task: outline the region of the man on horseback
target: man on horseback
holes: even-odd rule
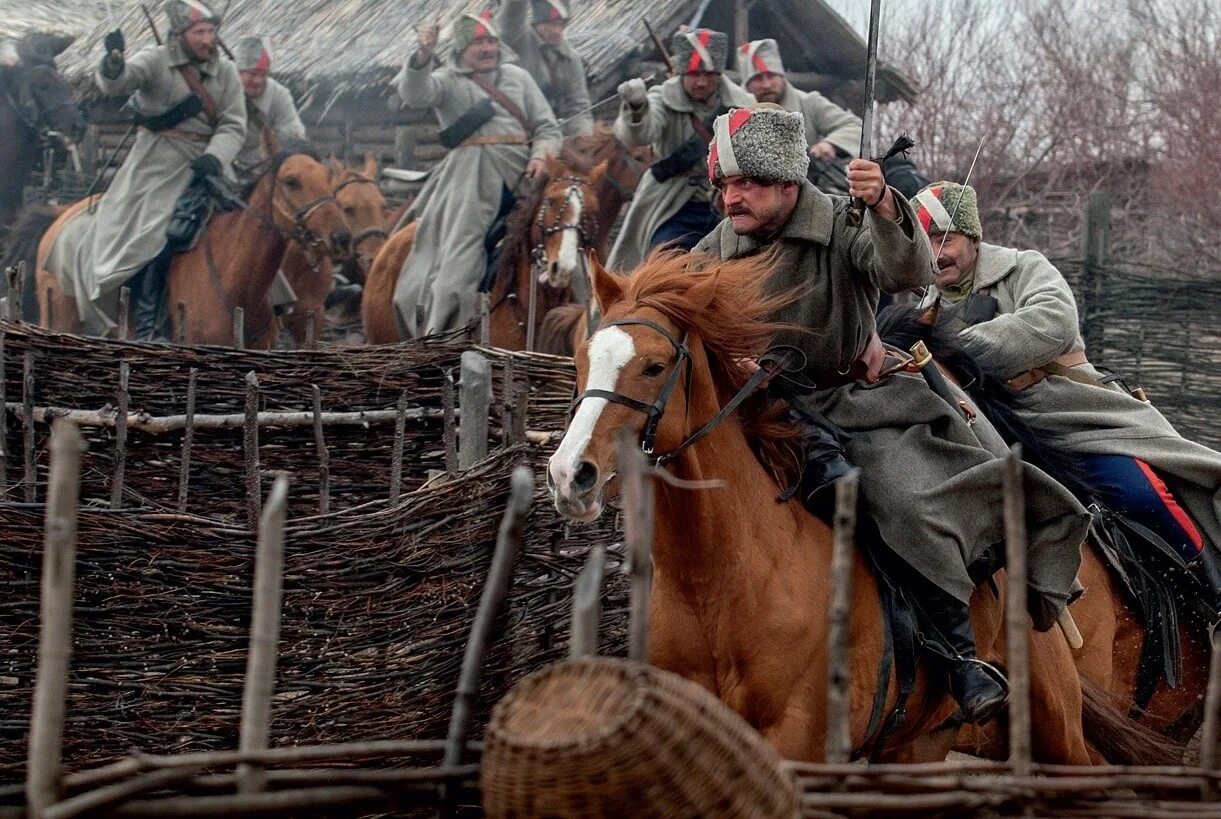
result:
[[[504,62],[498,33],[487,10],[480,15],[465,14],[453,25],[451,63],[433,71],[433,59],[440,31],[434,24],[418,28],[418,47],[400,74],[399,94],[409,107],[433,109],[442,126],[440,141],[452,150],[432,173],[406,219],[419,218],[413,246],[397,281],[394,298],[400,336],[411,337],[449,330],[467,323],[474,316],[470,301],[487,269],[488,250],[484,241],[495,222],[511,211],[518,186],[524,177],[539,178],[545,170],[545,157],[558,154],[563,140],[552,111],[536,82],[525,69]]]
[[[877,338],[873,314],[881,291],[898,292],[925,284],[930,276],[930,251],[909,204],[887,184],[877,163],[855,158],[847,170],[852,195],[867,205],[862,216],[848,199],[827,196],[806,179],[809,146],[802,115],[764,104],[717,117],[707,165],[727,217],[695,249],[726,259],[773,252],[776,264],[770,286],[778,291],[799,290],[799,299],[772,318],[800,329],[778,335],[761,363],[775,372],[770,391],[789,402],[808,435],[809,462],[797,491],[814,510],[822,508],[826,487],[852,463],[860,467],[864,505],[889,550],[902,561],[895,566],[925,619],[926,645],[948,665],[951,691],[967,721],[983,721],[994,715],[1008,696],[1000,673],[978,660],[967,605],[977,582],[991,576],[1003,556],[1000,487],[1005,444],[990,426],[935,393],[919,375],[890,369],[896,358]],[[1070,597],[1089,516],[1070,494],[1049,477],[1033,468],[1027,470],[1032,612],[1037,629],[1047,630]]]
[[[936,309],[937,320],[952,331],[985,372],[1003,381],[1022,398],[1015,410],[1034,428],[1055,437],[1055,445],[1076,455],[1092,491],[1105,505],[1152,531],[1197,575],[1207,603],[1221,616],[1221,579],[1217,550],[1221,540],[1221,454],[1181,437],[1165,417],[1136,390],[1134,395],[1119,385],[1117,377],[1101,373],[1088,362],[1079,328],[1076,301],[1064,276],[1039,252],[984,244],[975,189],[954,183],[938,182],[919,192],[912,202],[937,254],[934,285],[927,290],[921,306]]]
[[[630,269],[638,265],[652,248],[668,242],[689,249],[720,221],[711,204],[713,192],[704,169],[707,145],[712,135],[711,124],[716,115],[730,108],[748,105],[755,101],[746,91],[723,76],[728,56],[728,38],[724,33],[701,29],[676,32],[670,46],[678,75],[647,91],[644,80],[631,79],[618,86],[623,103],[614,127],[616,137],[629,148],[652,144],[653,154],[659,158],[641,179],[608,260],[610,269]]]
[[[208,181],[222,178],[245,140],[246,116],[239,72],[232,62],[220,59],[216,50],[220,17],[200,0],[166,0],[171,35],[165,44],[146,48],[127,61],[123,34],[118,29],[105,36],[105,52],[95,77],[100,90],[107,96],[130,96],[129,105],[140,127],[132,148],[96,208],[71,220],[57,237],[45,265],[75,297],[86,333],[102,334],[115,325],[119,287],[130,280],[136,338],[149,340],[164,336],[164,294],[171,251],[188,247],[203,222]]]
[[[505,43],[517,56],[517,63],[531,74],[551,106],[555,116],[563,122],[561,129],[565,138],[590,134],[594,128],[584,63],[565,37],[565,31],[570,15],[564,0],[504,0],[497,13],[496,23]]]
[[[305,139],[306,132],[291,93],[285,86],[270,77],[272,60],[270,38],[251,35],[242,37],[234,46],[234,59],[239,71],[245,96],[247,119],[246,139],[241,151],[233,163],[236,176],[241,182],[250,182],[249,172],[264,160],[262,147],[266,133],[273,134],[280,143]]]

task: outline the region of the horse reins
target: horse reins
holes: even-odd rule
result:
[[[648,319],[634,318],[603,323],[600,327],[627,326],[645,326],[662,335],[675,349],[675,360],[669,377],[653,403],[646,403],[614,391],[595,389],[589,389],[575,396],[570,403],[569,414],[570,422],[579,404],[587,398],[599,398],[644,413],[647,418],[640,442],[641,448],[654,466],[663,466],[682,452],[706,437],[730,416],[748,398],[772,372],[761,366],[715,416],[670,451],[659,455],[654,454],[656,431],[682,372],[686,372],[685,385],[689,408],[692,373],[692,361],[686,331],[679,340],[662,325]]]
[[[378,227],[371,227],[353,235],[351,242],[352,254],[353,258],[357,258],[357,251],[360,244],[371,238],[377,238],[388,239],[390,235],[386,229]],[[358,174],[348,171],[352,175],[336,187],[332,193],[337,196],[341,191],[350,186],[358,184],[367,184],[377,186],[376,182],[362,174]]]

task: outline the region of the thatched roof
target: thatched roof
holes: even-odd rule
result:
[[[38,32],[77,36],[90,31],[99,23],[105,21],[108,5],[117,8],[126,0],[74,0],[9,0],[0,13],[0,38],[17,38],[27,33]]]
[[[235,40],[239,34],[254,33],[272,37],[276,52],[275,73],[301,94],[339,95],[376,88],[378,95],[390,95],[389,81],[414,45],[414,27],[428,21],[452,22],[461,10],[483,8],[483,0],[339,0],[233,0],[221,34]],[[609,93],[633,60],[654,55],[642,22],[646,18],[663,37],[690,19],[701,3],[696,0],[575,0],[569,37],[585,59],[594,93]],[[815,72],[852,78],[864,76],[865,44],[855,30],[820,0],[749,0],[751,37],[774,36],[780,41],[791,71]],[[87,84],[107,25],[101,19],[92,32],[82,37],[59,61],[71,79]],[[138,4],[114,0],[115,7],[127,9],[122,24],[131,49],[150,40],[149,30]],[[915,95],[910,82],[889,66],[880,72],[881,99]],[[712,0],[703,19],[706,25],[728,30],[733,0]],[[156,23],[164,30],[164,16],[155,10]]]

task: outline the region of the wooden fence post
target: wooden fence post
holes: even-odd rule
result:
[[[117,338],[121,341],[126,341],[130,340],[130,297],[131,291],[129,286],[120,287],[118,307],[118,319]]]
[[[443,375],[442,382],[442,414],[444,463],[445,471],[451,476],[456,475],[458,470],[457,435],[456,403],[455,388],[451,372],[446,371]]]
[[[259,442],[258,421],[259,385],[256,373],[250,370],[245,377],[246,393],[244,432],[244,445],[247,503],[247,519],[249,528],[253,530],[258,524],[260,516],[261,496],[261,487],[259,469]]]
[[[485,346],[489,346],[491,342],[490,337],[490,295],[487,293],[479,293],[479,300],[480,330],[480,343]]]
[[[24,499],[26,503],[36,503],[37,469],[35,459],[34,394],[35,390],[34,355],[32,350],[28,349],[23,354],[23,450],[24,472]]]
[[[833,553],[829,582],[831,596],[828,615],[827,726],[825,741],[825,754],[827,763],[848,763],[852,754],[851,719],[850,627],[853,590],[853,572],[856,549],[856,534],[859,476],[859,469],[854,469],[837,481],[833,541]]]
[[[1096,363],[1102,363],[1104,358],[1105,276],[1109,238],[1111,201],[1107,191],[1095,190],[1090,193],[1085,216],[1085,228],[1083,236],[1083,275],[1081,289],[1084,298],[1083,325],[1083,338],[1088,356]]]
[[[1215,774],[1221,766],[1221,630],[1213,630],[1211,638],[1211,656],[1209,676],[1205,699],[1205,709],[1200,760],[1200,767],[1208,774]],[[1204,795],[1206,799],[1215,799],[1217,794],[1217,783],[1212,777],[1206,777],[1204,784]]]
[[[461,354],[460,399],[459,403],[460,413],[458,465],[460,471],[465,471],[488,456],[488,445],[489,414],[491,403],[491,372],[489,360],[477,351],[466,351]]]
[[[1031,720],[1030,707],[1029,618],[1027,610],[1027,552],[1026,507],[1024,493],[1024,476],[1021,445],[1015,443],[1005,461],[1003,477],[1003,508],[1006,550],[1006,637],[1008,649],[1008,676],[1011,690],[1008,709],[1009,721],[1009,762],[1014,775],[1022,777],[1031,775]]]
[[[601,599],[605,562],[605,547],[597,544],[591,550],[584,566],[574,584],[571,634],[569,644],[569,658],[577,658],[596,655],[599,641],[599,629],[602,610]]]
[[[28,815],[33,819],[39,819],[60,797],[62,745],[69,682],[73,620],[75,569],[82,438],[76,425],[61,419],[54,423],[51,438],[50,474],[46,509],[41,588],[41,620],[37,670],[31,715],[27,762],[26,795]]]
[[[265,750],[269,742],[272,697],[275,681],[281,618],[283,566],[284,558],[284,528],[286,513],[287,476],[282,473],[275,480],[259,525],[253,589],[253,606],[239,742],[239,751],[246,752]],[[253,793],[263,790],[265,783],[264,771],[258,766],[243,763],[237,770],[239,793]]]
[[[7,330],[0,325],[0,499],[7,495],[8,483],[8,465],[9,457],[8,434],[7,389],[7,352],[6,348],[7,338]]]
[[[312,393],[313,426],[317,458],[319,463],[319,515],[329,515],[330,505],[330,496],[329,453],[326,446],[322,421],[322,409],[320,388],[316,385],[311,385]]]
[[[617,443],[619,470],[623,496],[624,532],[630,578],[630,613],[628,643],[628,658],[638,662],[647,663],[650,610],[650,599],[653,564],[652,552],[654,529],[653,485],[649,466],[637,440],[629,430],[625,429],[620,432]]]
[[[22,261],[8,271],[8,297],[6,303],[6,310],[7,318],[12,321],[22,320],[22,300],[24,293],[26,270],[26,263]],[[13,294],[18,294],[15,299]]]
[[[236,349],[244,349],[245,341],[245,324],[244,309],[240,307],[235,307],[233,313],[233,344]]]
[[[407,391],[403,390],[400,395],[396,411],[394,434],[392,447],[391,484],[389,492],[389,502],[392,507],[398,505],[400,496],[403,477],[403,459],[405,444],[405,428],[409,399]]]
[[[176,308],[178,322],[177,343],[183,345],[187,344],[188,340],[186,306],[183,301],[177,301]]]
[[[111,484],[111,509],[122,509],[123,502],[122,498],[124,486],[127,449],[130,364],[126,361],[121,361],[119,371],[119,385],[115,423],[115,445],[114,466]]]
[[[317,348],[317,337],[316,312],[312,310],[306,314],[306,349],[312,350]]]
[[[190,469],[194,431],[194,419],[196,400],[198,369],[193,367],[189,372],[189,377],[186,402],[184,431],[181,449],[177,509],[179,513],[185,513],[188,499]]]

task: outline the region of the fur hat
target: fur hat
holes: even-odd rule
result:
[[[452,27],[452,41],[455,55],[459,56],[473,41],[482,37],[490,37],[499,40],[499,34],[493,23],[493,15],[491,9],[486,9],[477,14],[468,12],[459,17]]]
[[[566,22],[570,17],[570,10],[563,0],[531,0],[532,18],[532,24],[547,22]]]
[[[924,187],[911,201],[921,225],[927,233],[958,233],[978,241],[982,239],[982,226],[979,214],[976,191],[971,187],[948,181],[940,181]]]
[[[170,25],[170,34],[181,34],[192,26],[198,23],[210,23],[217,26],[221,24],[221,16],[200,0],[166,0],[164,6]]]
[[[769,38],[747,42],[741,45],[738,50],[736,67],[744,85],[759,74],[770,73],[782,75],[786,73],[776,40]]]
[[[272,57],[271,42],[270,38],[259,36],[244,36],[236,42],[233,48],[235,62],[239,71],[270,72]]]
[[[789,112],[774,104],[765,103],[733,110],[716,118],[714,125],[714,139],[710,145],[708,161],[709,177],[712,181],[735,176],[742,176],[765,182],[800,182],[806,179],[809,162],[803,115],[797,112]]]
[[[726,70],[728,59],[728,38],[726,34],[706,29],[695,29],[689,31],[675,33],[671,41],[671,53],[677,74],[704,72],[722,73]]]

